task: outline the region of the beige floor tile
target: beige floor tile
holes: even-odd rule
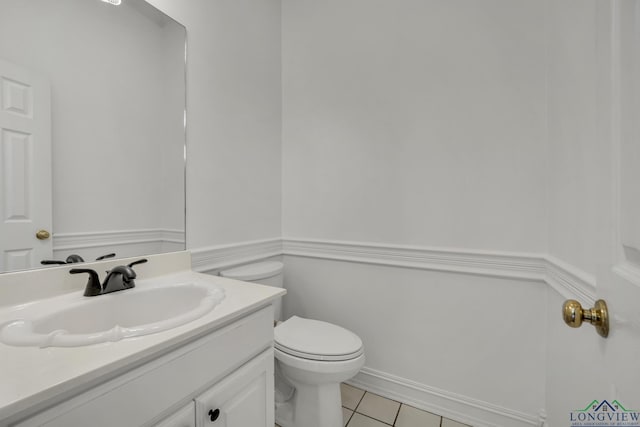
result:
[[[347,384],[341,384],[342,407],[343,406],[351,410],[355,410],[357,406],[365,392],[365,391]]]
[[[350,419],[353,414],[353,411],[348,409],[344,407],[342,407],[343,419],[343,427],[346,426]]]
[[[403,404],[400,408],[397,419],[395,423],[395,427],[440,427],[441,421],[441,417],[437,415]]]
[[[357,413],[355,413],[349,422],[347,427],[389,427],[389,425]]]
[[[446,418],[443,418],[442,421],[442,427],[470,427],[465,424],[460,423],[456,421],[451,420]]]
[[[356,412],[363,414],[381,421],[385,423],[393,425],[401,403],[367,392],[358,406]]]

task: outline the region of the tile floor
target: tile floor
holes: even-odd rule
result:
[[[342,404],[344,427],[387,427],[391,426],[398,427],[469,427],[464,424],[391,400],[346,384],[341,384]]]

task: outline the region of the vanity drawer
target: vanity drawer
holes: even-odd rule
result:
[[[206,389],[272,345],[273,339],[273,308],[269,306],[208,335],[181,347],[152,361],[32,417],[15,425],[21,427],[41,426],[56,427],[85,426],[100,427],[152,425],[161,421]]]

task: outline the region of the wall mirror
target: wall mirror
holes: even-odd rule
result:
[[[73,253],[88,261],[114,252],[118,258],[185,249],[185,87],[186,33],[185,28],[143,0],[124,0],[117,6],[114,0],[0,0],[0,212],[2,216],[0,227],[0,272],[44,267],[40,261],[47,259],[64,261]]]

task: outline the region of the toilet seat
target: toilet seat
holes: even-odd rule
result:
[[[363,354],[364,350],[361,339],[351,331],[330,323],[294,316],[275,328],[274,333],[274,345],[276,349],[291,356],[317,361],[344,361],[354,359]]]

